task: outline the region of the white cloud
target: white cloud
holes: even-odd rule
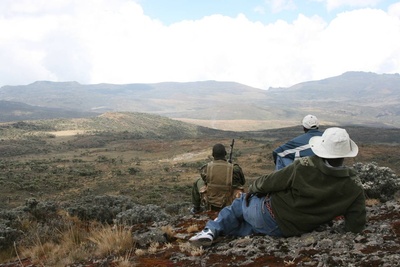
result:
[[[265,0],[266,4],[270,6],[273,13],[278,13],[284,10],[292,10],[296,9],[296,4],[295,6],[294,0]]]
[[[400,21],[379,10],[369,9],[364,9],[355,11],[342,13],[337,16],[324,31],[320,33],[319,38],[314,44],[314,51],[313,56],[314,68],[313,73],[318,77],[329,76],[339,74],[345,70],[383,72],[398,72],[400,65],[392,60],[400,57],[399,49],[400,39]],[[327,66],[321,67],[325,64]]]
[[[373,7],[377,5],[384,0],[326,0],[327,9],[329,10],[333,10],[342,7],[354,7],[358,8],[367,7]]]
[[[400,18],[400,2],[394,4],[389,6],[388,10],[388,14],[389,14],[396,17]]]
[[[372,9],[362,9],[342,13],[329,23],[318,17],[308,17],[301,15],[291,23],[281,20],[266,25],[259,22],[251,22],[243,14],[233,18],[220,15],[212,15],[196,21],[187,20],[167,26],[144,15],[141,6],[129,0],[65,0],[51,1],[5,0],[8,4],[0,3],[0,77],[1,85],[26,84],[39,80],[66,81],[74,80],[83,83],[148,83],[168,81],[180,82],[206,80],[234,81],[261,88],[272,86],[290,86],[299,82],[324,78],[355,70],[391,73],[400,72],[400,33],[399,5],[393,5],[388,12]]]

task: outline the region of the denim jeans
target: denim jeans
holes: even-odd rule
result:
[[[293,160],[292,159],[283,157],[283,158],[279,156],[277,156],[275,170],[279,170],[293,163]]]
[[[231,205],[224,208],[219,212],[218,217],[214,220],[207,221],[206,227],[214,233],[215,238],[221,235],[232,236],[245,236],[253,234],[263,234],[273,236],[283,236],[274,218],[272,218],[266,206],[266,201],[270,201],[270,198],[253,196],[248,207],[246,207],[245,194],[242,194],[240,198],[235,199]]]

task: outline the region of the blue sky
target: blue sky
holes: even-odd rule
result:
[[[235,17],[239,14],[244,14],[250,20],[254,22],[259,21],[263,23],[270,23],[280,19],[287,21],[291,21],[297,18],[298,13],[300,12],[306,15],[311,15],[318,14],[324,17],[329,17],[331,13],[327,11],[323,4],[316,1],[297,1],[299,4],[293,4],[289,1],[279,1],[284,5],[280,8],[276,5],[277,10],[274,9],[271,1],[249,0],[204,0],[200,1],[186,0],[173,0],[169,1],[161,0],[143,0],[138,2],[141,4],[145,14],[153,18],[157,18],[167,25],[185,20],[198,20],[214,14],[219,14],[231,17]]]
[[[0,86],[29,84],[39,80],[58,81],[76,81],[83,84],[110,83],[121,84],[133,83],[188,82],[210,80],[237,82],[262,89],[273,87],[289,87],[297,83],[336,76],[348,71],[365,71],[379,73],[400,73],[400,1],[366,0],[120,0],[1,0],[0,8]]]
[[[316,15],[321,17],[328,21],[334,18],[337,13],[366,7],[375,8],[386,10],[388,6],[397,2],[388,0],[386,1],[366,0],[350,1],[337,0],[333,1],[313,0],[277,0],[275,1],[261,0],[170,0],[139,0],[138,3],[142,6],[145,15],[158,19],[168,25],[179,22],[183,20],[198,20],[214,14],[219,14],[231,17],[235,17],[239,14],[243,14],[250,20],[254,22],[268,23],[272,23],[277,20],[282,20],[291,22],[297,18],[300,13],[306,16],[312,16]]]

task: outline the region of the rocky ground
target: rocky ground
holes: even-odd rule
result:
[[[161,221],[133,231],[133,235],[137,242],[138,247],[136,251],[143,250],[143,254],[133,255],[129,260],[133,266],[253,266],[359,266],[370,267],[385,266],[389,267],[398,266],[400,259],[400,203],[398,199],[381,204],[375,204],[368,207],[368,222],[366,228],[362,234],[342,233],[342,226],[343,221],[339,218],[330,225],[326,225],[314,232],[297,237],[283,238],[277,238],[266,236],[251,236],[238,238],[228,237],[223,237],[215,241],[210,248],[196,248],[190,245],[188,240],[191,236],[190,229],[201,229],[209,218],[215,217],[214,213],[205,213],[194,216],[190,215],[170,221]],[[74,264],[75,267],[91,266],[112,266],[112,258]],[[167,226],[171,227],[168,234],[160,229]]]
[[[156,205],[137,205],[129,197],[115,196],[99,196],[78,199],[74,202],[61,204],[54,202],[39,203],[33,199],[26,202],[25,206],[6,211],[0,211],[0,248],[12,247],[21,242],[26,242],[30,235],[21,234],[24,224],[19,223],[36,218],[39,226],[34,234],[43,236],[47,234],[51,237],[55,232],[50,230],[62,226],[59,219],[60,209],[64,210],[83,221],[88,219],[107,224],[112,223],[130,230],[135,245],[121,255],[111,254],[106,257],[95,257],[81,260],[64,266],[76,267],[103,266],[136,266],[140,267],[157,266],[322,266],[360,266],[365,267],[390,266],[399,266],[400,258],[400,214],[399,177],[386,167],[381,167],[371,164],[358,164],[354,166],[359,172],[362,185],[367,195],[367,228],[360,234],[342,232],[343,222],[342,218],[336,218],[331,224],[322,226],[315,231],[298,237],[276,238],[267,236],[223,237],[216,240],[212,246],[205,248],[192,246],[188,241],[191,236],[202,229],[207,221],[217,216],[216,212],[206,212],[194,215],[189,214],[190,203],[182,202],[161,207]],[[28,258],[19,258],[10,262],[0,264],[0,267],[33,266],[63,266],[65,265],[46,265],[45,261],[35,261]]]
[[[276,238],[259,236],[222,240],[206,250],[203,255],[192,260],[191,265],[196,266],[219,266],[223,265],[230,266],[352,266],[394,266],[398,264],[400,259],[400,206],[398,201],[391,201],[384,204],[368,208],[368,225],[364,232],[358,235],[341,232],[343,220],[337,220],[331,225],[326,225],[317,231],[297,237],[285,238]]]
[[[398,198],[384,203],[374,203],[368,207],[368,221],[366,229],[361,234],[343,233],[341,229],[343,221],[339,218],[330,225],[326,225],[314,232],[297,237],[283,238],[277,238],[266,236],[251,236],[238,238],[224,237],[217,239],[211,247],[205,248],[199,248],[191,246],[188,240],[194,233],[202,228],[208,219],[215,217],[216,213],[204,213],[196,215],[174,216],[151,223],[140,223],[132,225],[132,233],[137,245],[130,255],[128,261],[130,266],[250,266],[391,266],[398,266],[400,259],[400,202]],[[111,255],[105,258],[95,258],[69,265],[77,267],[92,266],[121,266],[116,255]],[[28,259],[20,259],[17,261],[1,264],[0,267],[29,266],[43,266],[36,265]]]

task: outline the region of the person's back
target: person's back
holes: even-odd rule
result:
[[[302,158],[275,175],[275,181],[280,179],[290,186],[285,190],[271,193],[271,200],[273,212],[281,230],[285,236],[290,236],[297,235],[308,232],[316,228],[322,224],[331,221],[333,217],[344,215],[347,217],[346,230],[357,232],[361,230],[358,227],[364,224],[356,222],[359,220],[364,220],[366,216],[359,216],[364,209],[365,200],[362,188],[355,183],[356,173],[352,169],[341,167],[333,167],[328,165],[326,160],[316,156]],[[275,184],[268,190],[275,190],[281,186]],[[282,185],[282,189],[288,185]],[[286,180],[285,177],[291,177]]]
[[[205,182],[207,185],[207,189],[204,195],[205,200],[205,204],[208,209],[214,208],[215,209],[220,209],[227,205],[229,205],[231,202],[233,175],[233,164],[230,163],[224,160],[215,160],[207,164]]]
[[[244,191],[245,178],[241,167],[237,164],[232,164],[225,159],[227,154],[225,148],[222,144],[217,144],[213,146],[212,155],[214,159],[200,169],[201,178],[196,181],[192,188],[192,202],[194,206],[191,210],[192,213],[196,213],[202,210],[201,206],[204,206],[208,210],[219,210],[224,207],[231,204],[234,198],[238,196],[239,193]]]
[[[319,121],[316,116],[312,115],[308,115],[303,118],[302,123],[304,134],[303,134],[292,139],[291,140],[275,149],[272,153],[275,165],[275,170],[279,170],[291,164],[296,159],[303,157],[310,156],[314,155],[308,143],[311,138],[315,136],[321,136],[322,132],[319,129]]]

